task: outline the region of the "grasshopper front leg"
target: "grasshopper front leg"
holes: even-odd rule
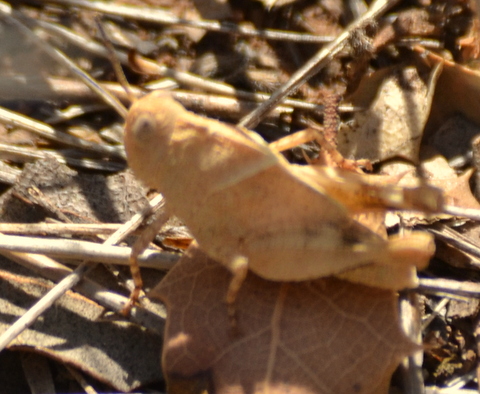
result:
[[[163,226],[168,221],[168,215],[165,211],[161,211],[158,215],[154,216],[154,220],[145,228],[137,239],[132,247],[129,262],[130,269],[135,288],[132,290],[128,301],[120,313],[128,317],[133,306],[138,302],[142,295],[143,282],[138,262],[138,256],[146,250],[148,246],[154,239],[157,234]]]

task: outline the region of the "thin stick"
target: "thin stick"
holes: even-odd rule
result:
[[[10,260],[52,281],[59,282],[74,270],[45,256],[36,254],[22,253],[2,251],[1,254]],[[87,277],[76,285],[75,290],[76,291],[107,309],[118,313],[122,311],[128,302],[128,298],[113,292]],[[129,320],[161,334],[166,314],[163,308],[157,308],[155,304],[150,303],[148,307],[142,306],[137,306],[132,309]]]
[[[46,255],[55,258],[78,259],[88,259],[100,263],[124,265],[129,265],[129,261],[131,249],[127,247],[114,246],[79,240],[55,239],[50,239],[8,235],[0,234],[0,250],[4,250],[16,252],[40,254]],[[179,257],[177,254],[151,250],[147,250],[138,257],[139,263],[143,266],[157,269],[166,270],[170,269]]]
[[[113,223],[89,223],[85,224],[81,223],[0,223],[0,233],[9,234],[32,235],[88,235],[92,236],[99,235],[107,235],[113,233],[121,227],[121,224]]]
[[[480,211],[479,209],[467,208],[458,207],[450,205],[445,205],[444,208],[444,213],[449,214],[453,216],[466,218],[477,221],[480,221]]]
[[[0,337],[0,352],[13,340],[22,332],[34,323],[36,319],[67,291],[76,285],[82,278],[85,273],[89,268],[88,262],[84,262],[73,272],[66,277],[54,287],[33,306],[21,317],[6,330]]]
[[[400,0],[376,0],[371,5],[368,11],[360,18],[347,27],[343,33],[338,36],[335,40],[323,48],[298,70],[294,73],[288,81],[273,94],[269,100],[261,104],[253,111],[239,122],[238,125],[248,128],[254,128],[268,112],[270,112],[275,106],[281,102],[284,97],[290,94],[298,88],[304,82],[317,73],[337,55],[346,45],[351,37],[356,31],[380,16],[390,8],[396,4]]]
[[[441,279],[419,278],[419,286],[417,290],[447,297],[452,295],[456,296],[474,298],[480,298],[480,284],[473,282],[468,282],[445,279]]]
[[[24,163],[25,162],[32,162],[39,159],[43,159],[44,160],[49,157],[54,157],[58,162],[76,167],[88,169],[116,172],[125,169],[125,165],[120,163],[105,161],[88,159],[74,158],[64,154],[59,154],[57,151],[34,148],[29,148],[0,143],[0,154],[3,160],[11,160],[11,161]]]
[[[213,20],[189,20],[179,18],[167,11],[158,8],[121,5],[106,2],[94,1],[72,0],[46,0],[45,2],[75,6],[107,14],[120,16],[125,18],[165,25],[181,25],[204,30],[250,37],[259,37],[271,40],[282,40],[301,43],[324,43],[329,42],[334,38],[330,36],[321,36],[309,34],[271,29],[256,29],[245,26],[240,26],[232,24],[221,23]]]
[[[67,291],[74,287],[82,278],[86,271],[90,268],[91,264],[85,260],[77,269],[67,276],[59,283],[54,287],[9,328],[0,337],[0,352],[15,338],[32,324],[34,323],[37,318]],[[117,231],[108,238],[104,243],[106,245],[112,245],[117,243],[124,239],[132,229],[137,228],[141,223],[147,211],[140,214],[134,215],[131,220],[127,222]],[[160,194],[152,200],[152,205],[156,207],[163,205],[163,198]]]
[[[123,158],[125,158],[125,153],[121,148],[104,144],[99,144],[84,140],[62,132],[59,132],[47,124],[10,110],[0,107],[0,121],[1,123],[24,129],[49,140],[57,142],[99,154]]]
[[[90,385],[80,372],[75,369],[67,364],[64,364],[65,367],[77,382],[87,394],[98,394],[98,392],[94,389],[92,385]]]
[[[254,93],[237,89],[228,84],[196,75],[192,73],[174,70],[147,58],[137,55],[136,59],[153,74],[174,79],[185,86],[201,88],[207,91],[223,95],[231,96],[256,102],[264,102],[270,98],[270,94],[258,92]],[[29,22],[37,25],[49,33],[57,35],[82,48],[98,56],[108,57],[108,52],[106,48],[93,40],[87,39],[62,26],[43,21],[29,20]],[[292,107],[312,111],[322,112],[324,107],[318,104],[310,103],[300,100],[286,98],[283,103]],[[119,50],[115,50],[115,55],[122,65],[129,65],[128,55],[124,52]],[[339,105],[339,112],[350,112],[357,109],[349,105]],[[134,92],[134,96],[138,96],[138,92]]]
[[[95,18],[95,21],[104,42],[106,48],[109,54],[109,59],[111,63],[115,73],[117,79],[127,94],[132,104],[139,97],[135,96],[132,91],[125,75],[121,66],[119,59],[116,55],[115,50],[111,42],[108,38],[99,18]]]
[[[470,254],[480,260],[480,248],[473,242],[469,239],[456,231],[445,225],[440,223],[437,223],[432,226],[425,229],[435,235],[435,237],[450,245],[451,245],[457,248],[461,251]],[[471,260],[471,265],[480,268],[479,264]]]

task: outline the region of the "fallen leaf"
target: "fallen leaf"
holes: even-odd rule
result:
[[[416,50],[424,56],[426,62],[433,67],[437,65],[441,65],[441,71],[436,86],[429,119],[425,129],[426,136],[429,137],[437,132],[449,119],[458,114],[461,114],[476,125],[480,125],[480,113],[476,104],[480,93],[480,73],[477,71],[453,62],[428,51],[421,47],[415,47]]]
[[[332,278],[328,278],[299,283],[277,283],[264,280],[250,273],[240,291],[237,304],[239,335],[232,334],[224,298],[232,275],[222,266],[209,258],[196,246],[190,248],[178,263],[152,292],[150,297],[158,297],[166,303],[168,312],[162,363],[170,394],[176,394],[188,387],[191,393],[198,393],[210,385],[211,392],[222,394],[251,393],[290,394],[319,393],[387,393],[391,375],[401,359],[419,348],[407,339],[399,325],[396,293],[355,284]]]
[[[363,79],[358,88],[349,100],[355,106],[366,110],[354,113],[352,121],[340,125],[338,136],[338,149],[346,158],[365,159],[375,162],[386,160],[395,157],[402,157],[417,163],[422,134],[430,112],[430,106],[433,96],[437,74],[436,69],[432,72],[428,82],[423,81],[415,67],[403,67],[382,69]]]
[[[10,350],[26,350],[35,352],[76,367],[91,376],[121,391],[131,391],[140,386],[162,380],[158,359],[158,355],[161,350],[161,340],[158,334],[147,332],[141,327],[128,322],[102,320],[104,308],[76,293],[69,291],[63,296],[30,327],[19,335],[9,346]],[[13,322],[21,316],[41,297],[53,287],[49,281],[0,270],[0,308],[2,312],[0,320],[0,332],[7,330]],[[3,269],[8,265],[10,272],[18,268],[17,264],[10,264],[4,258],[1,263]]]
[[[214,20],[221,20],[225,19],[232,18],[233,12],[227,0],[193,0],[193,4],[203,19]]]
[[[446,203],[460,207],[480,209],[480,205],[472,193],[469,183],[471,177],[473,173],[473,169],[469,169],[460,174],[450,167],[444,156],[436,155],[422,162],[422,166],[426,179],[428,183],[442,189],[445,197]]]
[[[480,300],[473,298],[462,300],[457,300],[453,299],[449,301],[446,317],[450,319],[475,318],[478,312],[480,305]]]
[[[456,171],[450,167],[445,157],[438,155],[434,155],[421,163],[423,174],[425,178],[424,182],[438,189],[442,190],[443,198],[446,204],[468,208],[480,209],[480,204],[473,195],[470,186],[470,179],[473,173],[472,169],[467,170],[458,175]],[[398,182],[399,186],[410,188],[418,186],[423,182],[418,178],[416,168],[411,164],[400,162],[389,162],[381,167],[381,173],[393,176],[402,175]],[[421,211],[413,212],[402,212],[398,211],[387,213],[387,227],[393,226],[399,223],[399,217],[401,217],[404,224],[411,225],[451,218],[451,216],[440,212],[427,214]]]
[[[125,172],[109,176],[98,174],[81,174],[51,157],[31,164],[26,164],[14,187],[2,195],[0,199],[0,214],[3,222],[25,222],[29,223],[42,221],[47,216],[56,218],[57,213],[64,215],[73,222],[98,221],[110,223],[122,223],[129,220],[132,216],[148,206],[148,202],[145,196],[145,188],[141,186],[131,172]],[[29,192],[33,188],[37,188],[43,195],[43,200],[51,207],[51,211],[33,201]],[[24,201],[31,201],[30,205]]]

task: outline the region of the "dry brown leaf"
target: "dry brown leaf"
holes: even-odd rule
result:
[[[340,126],[338,137],[338,148],[345,158],[366,159],[376,162],[396,157],[402,157],[417,163],[419,150],[425,124],[430,112],[430,106],[435,86],[435,71],[433,71],[429,82],[425,82],[420,76],[416,68],[403,67],[397,68],[382,69],[363,79],[357,90],[350,99],[353,105],[365,109],[354,114],[353,120]]]
[[[233,12],[227,0],[193,0],[193,4],[200,14],[203,19],[214,20],[222,20],[232,18]]]
[[[421,163],[423,173],[428,184],[442,190],[445,203],[451,205],[468,208],[480,209],[480,205],[472,193],[469,182],[473,172],[474,171],[470,169],[459,175],[449,165],[445,157],[439,155],[434,155]],[[416,167],[410,164],[399,162],[390,162],[381,167],[381,172],[393,176],[403,175],[398,182],[399,186],[412,188],[420,185],[421,181],[416,175]],[[440,213],[427,215],[423,212],[397,212],[393,215],[402,217],[404,224],[415,224],[428,219],[429,222],[441,219],[449,218],[451,216]],[[398,224],[399,218],[388,214],[388,227]]]
[[[480,126],[480,113],[477,104],[480,93],[480,73],[476,71],[443,58],[435,54],[431,53],[420,47],[415,47],[417,51],[427,56],[427,61],[432,66],[441,65],[442,69],[435,88],[435,93],[432,104],[430,117],[426,127],[425,132],[428,136],[435,133],[446,121],[456,114],[461,114],[474,123]]]
[[[472,193],[469,182],[474,170],[470,169],[461,174],[452,178],[432,180],[432,183],[443,189],[447,201],[452,205],[465,208],[480,209],[480,205]]]
[[[165,195],[167,209],[184,221],[200,245],[209,255],[235,272],[240,259],[247,260],[249,269],[269,280],[294,281],[306,280],[336,274],[370,263],[414,266],[427,264],[433,250],[432,236],[424,233],[413,233],[402,239],[386,240],[353,219],[345,206],[329,196],[324,187],[299,167],[289,164],[280,154],[274,153],[257,134],[188,112],[168,94],[157,91],[137,101],[130,109],[125,128],[125,143],[129,164],[139,178]]]
[[[44,220],[46,216],[57,218],[63,214],[73,222],[97,221],[110,223],[114,222],[121,223],[129,220],[132,216],[148,206],[148,202],[145,196],[145,189],[136,179],[131,172],[124,172],[109,176],[98,174],[81,174],[65,165],[60,163],[54,158],[49,158],[30,164],[26,164],[14,187],[0,197],[0,214],[4,222],[38,222]],[[41,206],[35,202],[30,193],[31,189],[35,188],[43,195],[42,199],[50,206],[50,210],[45,206]],[[24,201],[33,201],[29,205]]]
[[[147,332],[141,327],[125,321],[112,321],[102,320],[104,308],[76,293],[69,291],[49,309],[29,328],[20,334],[8,347],[12,350],[26,350],[38,353],[75,367],[120,391],[130,391],[136,388],[162,379],[158,359],[158,355],[161,350],[161,339],[158,334]],[[4,269],[8,267],[9,272],[0,269],[0,332],[5,332],[10,325],[30,308],[36,300],[52,288],[52,284],[47,281],[11,272],[19,269],[17,264],[11,264],[2,257],[0,264]]]
[[[252,393],[289,394],[387,393],[391,374],[403,357],[419,348],[408,340],[400,328],[397,312],[397,297],[394,292],[376,289],[330,278],[300,283],[277,283],[264,280],[250,273],[238,297],[239,335],[232,334],[224,298],[231,276],[225,268],[210,259],[196,247],[191,247],[182,258],[150,295],[161,299],[167,304],[168,314],[162,363],[170,394],[202,392],[210,383],[210,391],[220,394]]]

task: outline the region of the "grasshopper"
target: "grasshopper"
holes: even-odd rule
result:
[[[184,221],[200,246],[210,257],[221,263],[234,274],[227,296],[227,302],[233,302],[248,269],[266,279],[274,281],[301,281],[339,274],[362,266],[389,265],[422,266],[427,264],[434,250],[432,236],[426,233],[414,231],[403,237],[385,239],[353,218],[352,213],[364,206],[368,209],[405,208],[402,197],[413,191],[392,185],[387,186],[371,185],[363,181],[360,174],[348,175],[330,168],[290,164],[282,155],[275,151],[255,132],[227,124],[189,112],[168,93],[157,90],[136,101],[130,109],[126,120],[124,141],[129,165],[140,180],[163,194],[166,200],[166,209]],[[441,196],[436,189],[427,187],[432,203],[426,208],[420,203],[413,203],[413,208],[440,210]],[[361,203],[355,204],[356,197],[361,198]]]

